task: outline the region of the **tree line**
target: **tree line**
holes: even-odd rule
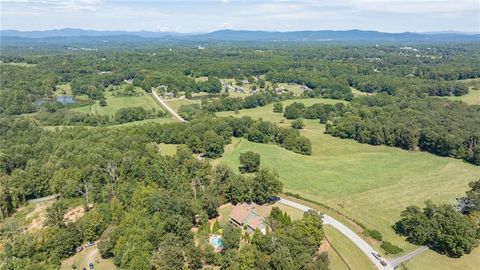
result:
[[[480,205],[479,201],[480,195],[480,179],[469,184],[471,190],[467,191],[465,196],[459,199],[456,206],[444,204],[438,205],[434,204],[430,201],[425,202],[425,207],[422,209],[416,206],[409,206],[402,212],[400,220],[393,226],[397,233],[406,237],[409,242],[419,245],[425,245],[438,252],[453,257],[460,257],[465,254],[469,254],[472,250],[480,244]]]

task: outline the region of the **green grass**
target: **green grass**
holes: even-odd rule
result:
[[[1,63],[1,65],[11,65],[15,66],[28,67],[33,67],[37,65],[35,64],[31,64],[20,62],[16,63],[18,62],[9,62],[7,63]]]
[[[405,265],[408,270],[448,270],[455,269],[468,270],[472,270],[479,269],[480,263],[480,248],[477,247],[471,254],[465,255],[460,258],[450,258],[446,256],[439,254],[429,250],[415,257],[410,261],[405,264]]]
[[[278,87],[282,87],[286,89],[291,92],[293,92],[296,96],[300,96],[304,91],[305,90],[301,88],[301,85],[295,84],[289,85],[291,84],[285,83],[277,83]]]
[[[351,87],[350,88],[352,92],[355,96],[360,96],[373,95],[376,93],[373,93],[363,92],[355,88]]]
[[[299,155],[274,145],[252,143],[244,139],[234,139],[232,144],[228,145],[222,158],[214,161],[215,164],[224,163],[233,168],[239,168],[238,158],[241,152],[252,151],[262,154],[261,165],[277,169],[284,184],[284,190],[300,194],[306,198],[321,202],[361,222],[371,229],[377,229],[382,233],[385,239],[407,250],[415,248],[395,234],[391,227],[399,218],[400,212],[411,204],[421,205],[425,200],[430,199],[438,203],[452,203],[467,190],[467,184],[480,176],[480,167],[474,166],[457,159],[440,157],[424,152],[410,152],[391,147],[362,144],[352,140],[344,140],[324,134],[324,126],[313,120],[305,120],[306,127],[301,133],[312,141],[313,154],[309,156]],[[240,111],[239,115],[232,112],[219,114],[240,116],[247,115],[278,123],[284,118],[280,115],[271,112],[271,107],[267,107]],[[284,120],[283,126],[288,126],[290,121]],[[345,207],[340,206],[345,201]]]
[[[463,96],[459,96],[447,97],[448,99],[453,100],[460,100],[471,105],[480,105],[480,90],[473,90],[473,89],[471,86],[468,94]]]
[[[107,103],[107,106],[101,107],[98,101],[93,104],[90,110],[90,106],[85,106],[72,109],[79,112],[88,113],[97,113],[102,115],[106,115],[113,116],[120,108],[136,107],[140,106],[147,110],[154,109],[158,111],[162,109],[155,101],[152,96],[141,89],[136,87],[137,92],[144,94],[140,96],[129,97],[125,97],[113,96],[113,92],[106,92],[105,95]]]
[[[170,100],[166,99],[165,101],[168,106],[175,111],[178,112],[179,107],[182,105],[196,104],[200,104],[202,100],[198,99],[194,100],[184,99],[176,99]]]
[[[349,265],[351,269],[360,270],[376,269],[373,264],[363,252],[359,249],[347,238],[336,229],[328,225],[324,226],[325,234],[329,241],[331,242],[332,246],[328,252],[332,270],[343,269],[348,269],[345,264]],[[334,252],[338,250],[338,253]],[[343,260],[339,257],[341,256]]]
[[[168,117],[157,118],[141,120],[141,121],[130,122],[116,125],[109,126],[107,127],[114,128],[119,127],[130,126],[139,125],[149,123],[157,123],[161,124],[175,122],[172,118],[167,116]]]
[[[64,84],[58,85],[57,84],[56,89],[54,93],[55,96],[60,95],[73,95],[72,92],[72,90],[70,84],[66,83],[68,84]]]
[[[165,144],[161,143],[160,145],[159,143],[159,149],[161,153],[165,155],[169,155],[171,156],[175,155],[177,151],[177,146],[179,145],[173,144]]]
[[[252,109],[247,109],[238,111],[238,115],[231,111],[227,112],[219,112],[215,114],[218,116],[238,116],[236,117],[250,116],[255,119],[261,118],[270,122],[279,123],[283,120],[286,122],[290,122],[283,117],[283,113],[273,113],[273,104],[270,104],[263,107],[259,107]],[[343,103],[347,103],[342,100],[338,100],[318,98],[313,98],[311,99],[299,99],[287,100],[282,102],[284,107],[284,110],[287,105],[295,102],[299,102],[303,103],[307,106],[318,103],[330,104]]]
[[[60,270],[82,269],[84,268],[89,269],[89,264],[90,262],[94,263],[95,269],[102,270],[114,270],[118,269],[113,263],[112,259],[105,259],[101,258],[100,254],[96,246],[86,248],[86,249],[63,261],[61,265]]]

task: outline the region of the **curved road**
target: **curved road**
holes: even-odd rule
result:
[[[393,270],[394,268],[388,261],[386,266],[383,266],[371,253],[376,252],[372,247],[353,231],[335,219],[329,216],[324,214],[323,219],[324,224],[328,224],[335,228],[343,234],[353,242],[361,251],[367,255],[367,256],[378,269],[387,270]],[[316,210],[306,206],[286,199],[281,198],[278,202],[305,212],[309,210]]]
[[[155,99],[159,102],[161,106],[167,110],[171,115],[179,121],[182,122],[188,122],[179,115],[164,102],[158,95],[155,91],[156,90],[152,90],[152,94]]]

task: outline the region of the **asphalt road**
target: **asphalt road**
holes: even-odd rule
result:
[[[429,249],[428,248],[427,246],[422,246],[413,251],[398,257],[391,259],[389,263],[395,267],[399,265],[404,262],[408,261],[414,257],[415,256]]]
[[[353,231],[335,219],[329,216],[324,214],[323,219],[324,224],[328,224],[335,228],[343,234],[353,242],[361,251],[367,255],[367,256],[378,269],[387,270],[393,270],[395,266],[392,266],[388,261],[386,266],[383,266],[371,253],[376,252],[372,247]],[[315,210],[307,206],[285,199],[281,198],[278,202],[300,210],[305,212],[309,210]]]
[[[188,122],[179,115],[164,102],[158,95],[154,90],[152,90],[152,94],[153,96],[161,105],[163,107],[175,118],[179,121],[182,122]]]

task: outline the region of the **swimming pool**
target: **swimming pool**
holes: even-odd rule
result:
[[[223,243],[221,239],[221,236],[215,235],[213,235],[210,240],[211,245],[216,249],[219,249],[223,248]]]

